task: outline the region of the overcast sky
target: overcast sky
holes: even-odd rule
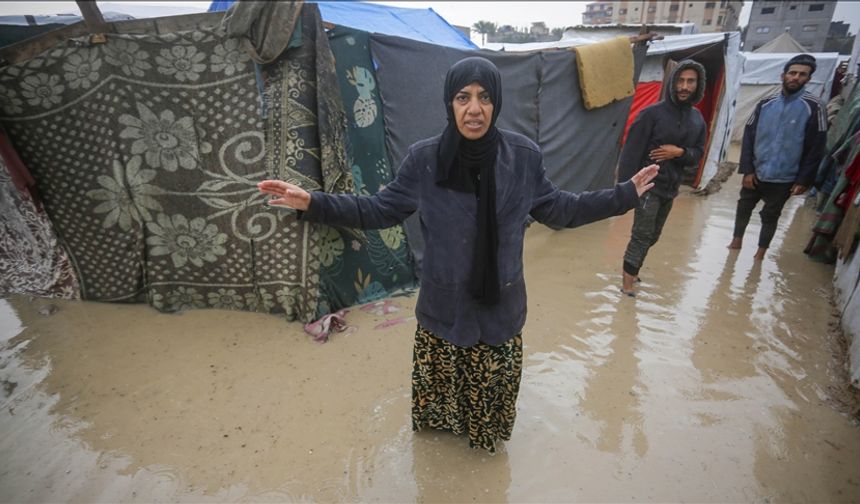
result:
[[[512,1],[492,2],[470,1],[380,1],[375,3],[405,7],[430,7],[452,24],[470,26],[480,20],[487,20],[500,25],[507,24],[517,27],[529,27],[532,22],[543,21],[550,28],[571,26],[582,23],[582,15],[589,1]],[[851,32],[855,34],[860,30],[860,1],[838,1],[833,20],[851,22]],[[752,1],[746,0],[742,9],[740,19],[741,26],[747,25]]]
[[[452,24],[467,26],[472,26],[476,21],[485,20],[500,24],[508,24],[518,27],[529,27],[532,22],[543,21],[551,28],[562,27],[581,24],[586,1],[503,1],[499,2],[481,1],[381,1],[374,3],[416,8],[431,8]],[[0,15],[80,13],[74,1],[64,1],[52,2],[44,1],[14,2],[2,0],[0,4]],[[860,30],[860,2],[840,0],[837,5],[833,21],[845,21],[851,23],[851,32],[855,34]],[[205,11],[210,2],[204,1],[175,1],[171,2],[141,1],[132,2],[109,2],[109,4],[128,4],[130,9],[135,6],[150,5],[166,5],[184,10]],[[741,26],[748,22],[751,0],[745,0],[741,15]],[[107,3],[99,1],[99,5]]]

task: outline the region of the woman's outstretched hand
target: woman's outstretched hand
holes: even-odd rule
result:
[[[311,199],[310,193],[299,187],[293,184],[279,180],[265,180],[257,184],[260,192],[276,197],[268,201],[268,204],[274,206],[284,206],[298,210],[303,211],[308,209]]]
[[[636,188],[638,195],[640,196],[652,188],[655,184],[651,181],[657,176],[659,169],[659,165],[655,164],[652,164],[643,168],[633,176],[631,178]]]

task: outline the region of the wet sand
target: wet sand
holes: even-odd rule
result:
[[[610,502],[851,502],[860,500],[860,432],[856,420],[833,405],[846,379],[832,330],[832,267],[808,261],[802,253],[815,213],[798,198],[790,200],[766,261],[753,263],[759,218],[754,216],[742,251],[727,251],[740,177],[734,176],[719,193],[704,198],[684,193],[676,201],[665,231],[641,272],[640,294],[634,299],[620,295],[620,265],[633,214],[558,233],[536,224],[529,229],[525,249],[530,312],[524,335],[524,370],[514,437],[494,456],[468,448],[466,439],[435,431],[412,433],[409,419],[414,297],[393,299],[401,311],[383,316],[352,309],[346,319],[355,329],[319,345],[296,324],[269,315],[208,310],[166,316],[146,306],[10,298],[0,303],[0,502],[104,501],[147,502],[155,501]],[[40,315],[39,308],[53,303],[60,310],[52,315]],[[407,317],[404,323],[375,327],[398,317]]]

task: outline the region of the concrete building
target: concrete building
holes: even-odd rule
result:
[[[786,31],[809,52],[822,52],[825,45],[836,5],[836,0],[791,0],[787,1],[777,0],[753,0],[749,23],[746,30],[743,49],[747,51],[753,51]]]
[[[743,4],[743,0],[722,0],[712,1],[690,0],[683,1],[679,0],[664,1],[650,0],[601,0],[587,4],[582,24],[591,25],[622,23],[646,24],[659,23],[694,23],[701,33],[728,31],[737,30],[740,11]]]

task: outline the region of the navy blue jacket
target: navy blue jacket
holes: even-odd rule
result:
[[[521,332],[526,318],[526,292],[523,273],[523,242],[529,214],[539,222],[559,227],[574,227],[626,212],[638,203],[637,190],[632,182],[618,184],[616,188],[576,194],[560,190],[546,177],[541,152],[536,144],[524,136],[500,129],[500,143],[496,163],[496,204],[499,241],[498,250],[498,270],[500,282],[500,302],[493,306],[483,306],[475,302],[468,290],[473,249],[476,237],[477,200],[474,194],[459,192],[441,187],[435,183],[437,153],[440,136],[424,140],[411,146],[394,180],[374,196],[365,196],[313,192],[308,210],[303,213],[302,219],[349,227],[369,229],[384,228],[400,223],[415,211],[420,211],[420,223],[426,245],[416,315],[419,323],[436,335],[458,346],[469,347],[481,341],[491,345],[501,344]]]

